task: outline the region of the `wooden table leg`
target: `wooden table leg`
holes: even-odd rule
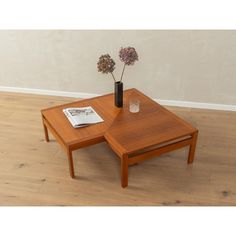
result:
[[[188,165],[189,164],[193,163],[194,159],[195,150],[197,141],[198,133],[198,131],[197,131],[193,134],[192,138],[192,142],[189,149],[188,161]]]
[[[72,152],[68,147],[67,151],[68,161],[70,174],[71,178],[74,178],[75,177],[74,173],[74,169],[73,160]]]
[[[128,186],[128,154],[127,156],[126,154],[122,156],[121,161],[121,186],[124,188]]]
[[[44,119],[42,116],[43,127],[44,129],[45,139],[48,143],[49,142],[49,138],[47,126],[45,124]]]

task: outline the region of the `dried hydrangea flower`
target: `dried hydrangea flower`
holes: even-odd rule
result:
[[[128,47],[124,48],[121,48],[119,52],[119,56],[121,61],[125,63],[125,65],[133,65],[136,60],[138,60],[138,55],[134,47]]]
[[[108,73],[112,73],[114,71],[115,67],[115,63],[113,59],[111,58],[109,54],[104,54],[106,55],[101,55],[97,64],[98,71],[106,74]]]
[[[118,81],[121,82],[122,82],[123,77],[126,65],[133,65],[135,61],[139,60],[138,59],[138,55],[134,47],[127,47],[125,48],[121,48],[119,52],[119,56],[121,61],[125,63],[124,64],[120,80]],[[105,55],[100,56],[99,60],[97,64],[98,71],[106,74],[111,73],[111,74],[113,78],[114,82],[116,82],[116,80],[113,74],[113,72],[115,68],[115,63],[113,59],[111,58],[109,54],[105,54]]]

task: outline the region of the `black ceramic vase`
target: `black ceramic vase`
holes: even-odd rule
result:
[[[123,83],[119,81],[120,82],[115,82],[115,88],[114,86],[115,94],[115,106],[121,108],[119,107],[123,107]]]

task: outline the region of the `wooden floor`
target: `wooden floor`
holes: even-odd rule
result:
[[[187,156],[187,148],[164,155],[158,158],[152,159],[129,168],[129,187],[124,189],[120,187],[120,163],[117,157],[105,143],[97,145],[74,152],[76,179],[70,179],[66,155],[58,144],[54,141],[45,143],[40,113],[40,109],[77,100],[72,98],[68,98],[12,93],[0,93],[0,205],[88,205],[202,205],[236,205],[236,112],[230,112],[184,108],[169,107],[169,109],[188,121],[199,129],[199,137],[194,164],[188,166],[186,162]]]

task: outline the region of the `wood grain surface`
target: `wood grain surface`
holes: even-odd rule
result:
[[[185,121],[169,111],[142,93],[135,89],[132,89],[128,99],[132,99],[134,97],[139,100],[140,104],[140,111],[137,113],[133,113],[129,112],[129,106],[128,102],[124,103],[124,107],[117,115],[109,128],[105,133],[105,137],[120,146],[123,150],[119,150],[118,153],[125,154],[129,154],[160,144],[183,137],[187,136],[196,132],[196,129],[189,124]]]

